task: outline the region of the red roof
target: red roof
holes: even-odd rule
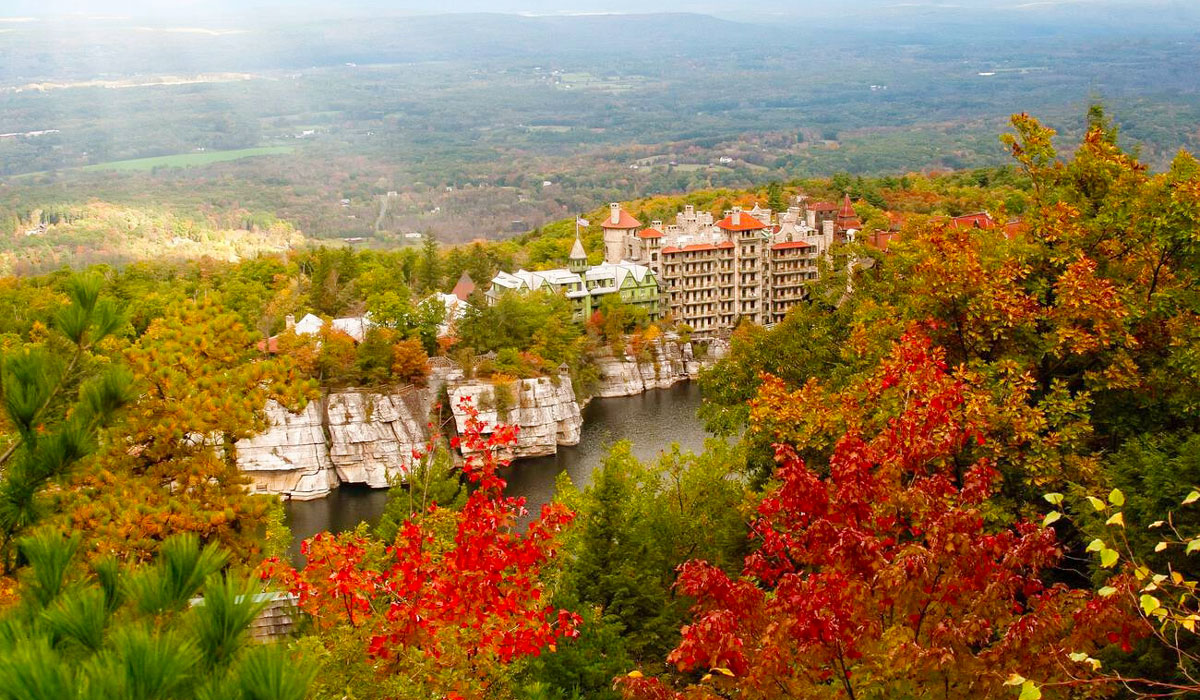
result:
[[[900,233],[896,232],[884,232],[874,231],[867,237],[866,242],[870,245],[886,253],[889,249],[891,241],[900,239]]]
[[[466,271],[464,271],[453,289],[451,293],[462,301],[467,301],[470,296],[475,290],[476,286],[472,279]]]
[[[816,202],[809,206],[809,209],[815,211],[837,211],[838,208],[836,204],[828,202]]]
[[[662,232],[654,228],[647,228],[638,233],[638,237],[645,239],[660,238],[663,236]]]
[[[279,335],[269,337],[267,340],[260,341],[255,345],[260,352],[266,352],[272,354],[277,354],[279,351],[278,343]]]
[[[740,219],[738,224],[733,224],[733,214],[731,214],[717,223],[717,226],[724,230],[737,232],[759,230],[767,228],[767,226],[757,219],[745,212],[740,212]]]
[[[971,227],[985,229],[990,229],[996,225],[996,221],[986,212],[980,212],[972,214],[953,217],[951,221],[953,226],[958,227]]]
[[[622,208],[619,211],[619,221],[614,224],[610,215],[606,215],[600,227],[607,229],[633,229],[641,227],[641,222],[632,216]]]
[[[1023,234],[1027,231],[1028,227],[1025,223],[1019,220],[1015,220],[1009,222],[1004,225],[1004,234],[1007,239],[1011,240]]]
[[[771,246],[771,250],[781,250],[800,249],[812,247],[810,244],[802,241],[796,241],[792,242],[788,242],[778,243]]]
[[[673,254],[679,252],[679,248],[671,246],[667,246],[662,249],[661,253],[664,255]]]
[[[850,198],[848,194],[844,195],[843,203],[838,213],[838,216],[844,218],[856,218],[857,215],[854,209]]]
[[[735,247],[735,244],[731,241],[723,241],[717,245],[717,249],[731,249]]]

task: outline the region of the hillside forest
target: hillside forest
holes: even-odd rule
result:
[[[430,416],[431,436],[407,482],[393,485],[381,524],[307,539],[302,569],[285,558],[290,539],[278,497],[249,493],[236,466],[237,442],[263,429],[268,399],[297,411],[331,387],[421,384],[432,357],[494,384],[566,371],[586,400],[598,349],[636,355],[660,334],[690,329],[610,304],[578,321],[558,295],[506,295],[490,306],[478,294],[497,269],[562,265],[575,234],[573,217],[506,241],[440,246],[433,237],[397,250],[315,247],[92,264],[0,280],[0,336],[4,439],[0,451],[0,698],[189,698],[247,700],[430,698],[693,700],[705,698],[890,699],[1184,697],[1200,692],[1196,551],[1200,551],[1200,162],[1182,150],[1161,170],[1139,162],[1101,109],[1092,109],[1081,139],[1067,144],[1029,114],[1015,115],[1002,139],[1012,161],[1004,167],[905,177],[810,179],[641,199],[625,204],[641,220],[666,219],[685,203],[707,210],[850,194],[865,228],[895,232],[886,251],[851,242],[831,253],[805,302],[770,329],[743,322],[732,332],[730,353],[701,375],[702,419],[716,438],[698,455],[674,449],[642,462],[618,442],[585,488],[560,479],[557,499],[532,515],[505,491],[500,471],[517,429],[469,419],[459,431]],[[266,645],[251,640],[251,625],[275,596],[287,593],[298,601],[294,634]],[[344,317],[369,312],[379,325],[359,342],[335,330],[301,337],[287,329],[287,316]],[[465,272],[478,283],[469,311],[443,334],[444,309],[432,294],[448,291]],[[945,216],[985,209],[1021,228],[957,228]],[[589,256],[600,259],[600,231],[590,225],[582,234]],[[254,225],[287,239],[293,232],[273,221]]]

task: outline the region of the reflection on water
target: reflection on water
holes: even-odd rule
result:
[[[502,475],[508,481],[507,494],[526,497],[529,511],[536,514],[554,495],[556,477],[565,470],[577,487],[586,486],[612,443],[626,438],[632,442],[634,455],[642,459],[652,459],[677,441],[684,450],[701,451],[706,434],[696,416],[700,401],[699,387],[695,383],[686,382],[667,389],[650,391],[636,396],[593,400],[583,411],[584,420],[580,445],[560,448],[555,456],[519,460],[503,471]],[[303,502],[286,502],[288,521],[296,541],[291,550],[292,561],[298,561],[299,541],[325,530],[339,532],[352,529],[364,521],[374,524],[380,516],[386,502],[386,490],[343,485],[325,499]]]

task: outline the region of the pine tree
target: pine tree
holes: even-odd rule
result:
[[[417,272],[421,293],[432,293],[440,289],[443,274],[438,242],[428,231],[424,237]]]
[[[30,343],[3,359],[0,375],[0,390],[5,414],[15,433],[5,452],[0,455],[0,568],[10,574],[16,564],[13,541],[41,518],[38,495],[50,481],[60,477],[94,450],[96,433],[130,397],[131,376],[125,368],[113,365],[99,371],[91,370],[93,349],[125,321],[113,302],[99,298],[103,280],[95,275],[71,278],[66,287],[69,303],[54,316],[53,325],[58,337],[51,336],[43,342]],[[66,347],[67,357],[62,357],[51,348]]]
[[[78,533],[66,538],[47,528],[20,540],[21,552],[31,562],[20,602],[0,624],[0,700],[126,698],[137,700],[168,697],[183,700],[303,700],[314,677],[311,666],[297,663],[280,645],[251,645],[249,627],[268,603],[255,582],[220,573],[229,560],[228,553],[213,545],[202,549],[194,536],[177,536],[165,541],[155,564],[124,570],[112,560],[102,560],[86,571],[75,564],[81,538]]]

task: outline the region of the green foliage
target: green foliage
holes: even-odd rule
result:
[[[229,700],[299,700],[306,697],[314,673],[276,645],[250,647],[249,626],[266,604],[254,582],[215,572],[229,555],[211,547],[201,550],[195,537],[168,538],[155,564],[118,577],[110,564],[104,564],[107,573],[70,572],[68,566],[78,545],[78,536],[66,540],[51,532],[39,532],[20,543],[31,564],[21,602],[0,624],[0,698],[15,700],[34,698],[97,700],[103,698]],[[110,590],[116,578],[128,579],[129,604],[115,604]]]
[[[101,298],[102,279],[96,274],[71,277],[64,286],[68,302],[53,315],[53,326],[62,338],[49,337],[45,341],[28,343],[0,361],[0,386],[6,418],[16,433],[0,457],[0,566],[6,574],[13,569],[12,546],[14,539],[42,517],[38,496],[48,483],[65,475],[70,468],[94,450],[96,433],[131,397],[132,375],[120,365],[106,365],[95,356],[96,346],[112,334],[124,321],[113,300]],[[71,391],[78,392],[75,401],[66,398]]]
[[[702,455],[681,452],[676,445],[655,462],[643,463],[632,456],[628,442],[616,442],[593,478],[593,483],[581,493],[568,491],[566,502],[577,511],[577,522],[568,545],[569,556],[559,595],[563,604],[576,609],[596,624],[584,626],[579,639],[561,644],[560,650],[539,662],[540,678],[556,688],[578,688],[583,694],[604,693],[612,681],[601,676],[622,663],[647,661],[665,654],[678,640],[678,628],[688,605],[671,591],[677,566],[690,558],[702,558],[732,570],[739,565],[746,537],[746,525],[741,510],[749,496],[742,473],[739,449],[713,440]]]
[[[455,465],[451,454],[445,445],[439,444],[433,452],[416,461],[406,475],[394,477],[388,492],[388,500],[375,531],[375,536],[385,542],[393,542],[400,527],[407,520],[421,517],[433,505],[454,511],[460,510],[466,501],[468,490],[462,479],[461,472]]]

